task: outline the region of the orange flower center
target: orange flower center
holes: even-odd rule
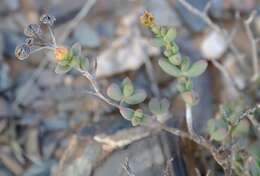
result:
[[[65,58],[68,53],[68,49],[64,47],[59,47],[57,48],[56,48],[54,52],[55,56],[55,58],[57,61],[61,61]]]

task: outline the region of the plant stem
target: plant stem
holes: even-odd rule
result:
[[[227,162],[226,157],[223,157],[212,144],[203,137],[195,134],[192,127],[192,111],[190,106],[186,104],[186,117],[189,133],[183,131],[175,128],[169,127],[166,125],[157,121],[156,119],[148,115],[144,115],[148,118],[151,118],[150,124],[147,125],[153,128],[157,127],[161,130],[163,130],[177,136],[189,139],[201,146],[205,147],[211,154],[213,157],[217,162],[224,170],[226,172],[227,169],[226,164]],[[119,109],[126,108],[114,102],[108,98],[104,95],[102,93],[99,89],[97,82],[95,77],[90,74],[89,72],[83,70],[79,70],[90,82],[95,92],[96,93],[91,95],[95,95],[110,105]]]
[[[189,132],[192,136],[196,136],[196,134],[194,132],[192,124],[193,124],[192,117],[192,110],[190,105],[186,104],[186,119],[187,127]]]

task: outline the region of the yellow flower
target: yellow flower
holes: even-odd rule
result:
[[[67,55],[69,51],[68,48],[62,47],[58,47],[56,48],[55,49],[54,53],[55,55],[55,59],[58,61],[62,61]]]
[[[150,27],[154,25],[155,23],[155,18],[154,17],[150,12],[146,11],[144,13],[140,18],[141,23],[145,26],[148,27]]]

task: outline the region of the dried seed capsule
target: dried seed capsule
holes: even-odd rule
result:
[[[34,43],[34,39],[30,37],[31,38],[26,38],[25,40],[25,44],[29,45],[27,46],[32,46]]]
[[[36,24],[31,24],[29,25],[25,28],[24,33],[26,36],[31,37],[35,36],[37,33],[37,35],[41,34],[41,30],[40,25]]]
[[[56,18],[54,16],[46,14],[45,14],[41,16],[40,21],[40,22],[44,24],[51,25],[52,26],[56,20]]]
[[[30,51],[31,53],[30,47],[26,44],[20,44],[22,45],[18,45],[15,50],[15,54],[18,59],[23,60],[29,57]]]
[[[153,14],[147,11],[144,12],[144,13],[140,18],[141,23],[145,26],[148,27],[152,27],[155,23],[155,19],[153,15],[151,15]]]

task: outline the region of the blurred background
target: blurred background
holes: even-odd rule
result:
[[[130,123],[122,118],[117,109],[109,106],[97,98],[86,93],[91,87],[88,82],[77,72],[73,70],[64,75],[58,75],[54,72],[55,64],[52,59],[52,55],[45,52],[39,52],[32,55],[25,61],[21,61],[15,58],[14,51],[16,46],[25,41],[24,28],[29,24],[38,22],[41,15],[47,13],[56,17],[56,22],[54,28],[56,39],[60,45],[69,46],[78,41],[82,46],[84,53],[90,58],[98,58],[97,77],[103,92],[111,82],[119,83],[127,75],[134,83],[136,87],[145,89],[148,93],[148,99],[158,94],[158,88],[161,97],[167,97],[171,103],[170,108],[174,118],[168,121],[169,125],[185,129],[184,106],[176,87],[176,80],[162,72],[157,63],[158,59],[163,56],[160,50],[152,45],[148,39],[153,35],[140,24],[139,18],[145,9],[155,14],[156,21],[159,25],[175,27],[178,33],[176,41],[183,55],[189,56],[193,62],[200,59],[209,59],[209,66],[208,71],[198,78],[194,79],[195,88],[200,96],[200,103],[193,109],[194,117],[194,128],[197,133],[205,135],[208,120],[215,117],[218,112],[219,105],[226,101],[235,101],[241,98],[245,107],[258,103],[260,98],[259,82],[251,81],[254,74],[253,46],[245,24],[252,12],[257,12],[250,25],[257,48],[260,31],[260,2],[256,0],[185,0],[198,10],[192,13],[180,0],[0,0],[0,176],[47,176],[51,175],[72,176],[127,176],[130,169],[137,176],[150,176],[173,175],[177,176],[196,175],[195,168],[199,169],[202,174],[206,173],[207,169],[215,170],[220,176],[222,172],[207,152],[193,143],[162,132],[150,131],[140,127],[133,128]],[[220,29],[224,29],[226,33],[225,37],[216,32]],[[139,106],[146,108],[147,101]]]

